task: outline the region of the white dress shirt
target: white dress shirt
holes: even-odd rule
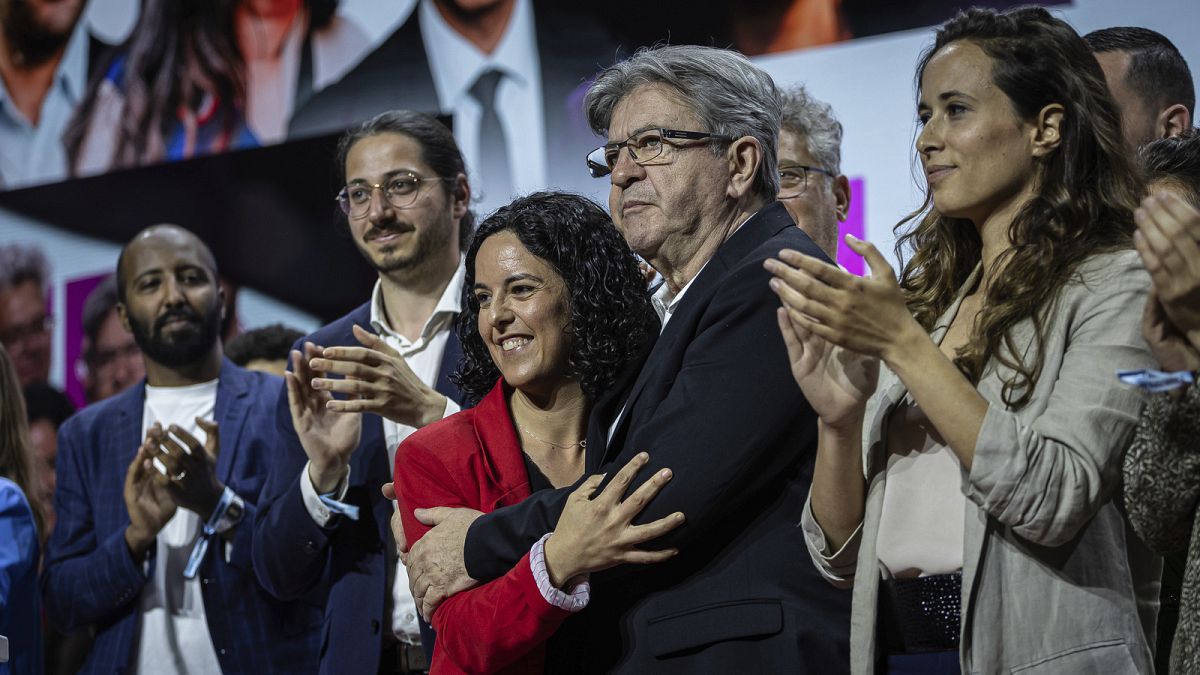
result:
[[[480,164],[480,141],[478,137],[482,113],[481,106],[469,93],[480,74],[496,68],[504,73],[496,94],[496,109],[506,136],[513,196],[486,195],[484,200],[474,205],[476,212],[482,216],[507,203],[515,196],[543,189],[547,182],[546,143],[554,139],[546,139],[541,74],[532,4],[529,0],[516,0],[509,22],[501,39],[491,54],[485,54],[446,23],[431,0],[421,0],[418,10],[421,32],[441,110],[452,114],[454,134],[469,171]]]
[[[89,37],[84,22],[80,21],[69,40],[50,87],[42,101],[38,122],[35,126],[18,110],[2,78],[0,78],[0,188],[11,189],[65,179],[67,172],[67,160],[62,137],[87,87]]]
[[[198,514],[180,507],[156,537],[153,575],[142,591],[139,601],[140,624],[131,653],[131,672],[144,674],[177,673],[221,675],[221,670],[208,627],[199,578],[184,579],[183,572],[203,522]],[[208,435],[194,422],[196,417],[210,420],[214,418],[218,379],[199,384],[179,387],[146,387],[142,436],[157,422],[166,430],[172,423],[182,428],[203,444]]]
[[[377,282],[372,293],[370,311],[370,324],[386,344],[401,354],[412,371],[426,386],[435,386],[448,338],[454,327],[454,320],[459,311],[465,268],[460,264],[447,286],[417,339],[413,342],[393,330],[387,317],[382,295],[381,283]],[[409,644],[419,644],[420,635],[415,602],[410,593],[407,573],[403,564],[397,561],[393,584],[393,603],[392,626],[396,637]],[[301,475],[301,490],[307,510],[317,524],[324,527],[333,515],[322,502],[309,476],[307,463]],[[416,430],[413,426],[399,424],[384,418],[382,422],[390,466],[394,465],[396,451],[400,443]],[[459,404],[448,398],[443,418],[460,411]],[[334,497],[339,500],[344,497],[349,485],[348,475],[335,492]]]

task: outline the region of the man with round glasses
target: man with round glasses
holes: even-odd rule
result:
[[[338,163],[346,183],[335,198],[345,216],[350,238],[379,275],[369,301],[295,344],[287,390],[276,405],[280,433],[256,524],[254,545],[255,567],[264,586],[278,598],[324,597],[326,642],[320,672],[421,673],[425,667],[417,614],[389,527],[395,504],[380,492],[390,478],[396,447],[414,430],[459,410],[458,389],[448,381],[462,351],[452,328],[459,309],[463,276],[460,255],[473,230],[469,187],[462,158],[451,132],[428,114],[391,110],[345,133],[338,146]]]
[[[664,326],[641,370],[593,404],[586,442],[586,474],[612,473],[636,454],[647,450],[650,459],[635,484],[670,466],[674,478],[634,521],[640,525],[680,510],[687,522],[654,544],[678,549],[678,556],[658,565],[617,567],[591,576],[591,603],[557,633],[547,647],[546,672],[732,672],[750,665],[763,672],[818,673],[848,670],[849,594],[833,588],[805,564],[808,554],[798,529],[815,457],[816,416],[792,381],[765,262],[787,247],[829,260],[776,200],[780,187],[776,155],[781,112],[780,94],[767,74],[733,51],[693,46],[671,46],[643,50],[601,73],[584,99],[590,126],[610,142],[587,157],[592,174],[610,176],[609,211],[626,240],[665,280],[652,299]],[[537,493],[522,502],[475,518],[454,509],[433,509],[440,523],[413,545],[408,557],[416,598],[427,615],[447,595],[506,573],[541,536],[553,530],[572,487]]]
[[[783,111],[779,145],[779,164],[780,186],[778,197],[795,221],[831,259],[837,260],[839,223],[846,220],[851,198],[849,179],[840,173],[840,147],[843,131],[830,106],[811,97],[802,85],[783,93]]]

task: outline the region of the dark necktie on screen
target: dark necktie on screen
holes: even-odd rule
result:
[[[479,165],[475,168],[476,184],[482,189],[481,199],[487,201],[494,208],[506,203],[512,195],[512,184],[509,171],[508,147],[496,106],[496,93],[503,76],[502,72],[494,69],[483,72],[471,88],[470,94],[480,104],[481,112],[479,135]]]

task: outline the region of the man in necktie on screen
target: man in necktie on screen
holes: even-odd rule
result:
[[[49,617],[67,631],[92,623],[97,629],[95,644],[82,673],[194,673],[306,671],[316,659],[320,611],[311,604],[273,599],[258,584],[251,565],[253,519],[275,430],[271,413],[283,381],[276,377],[244,370],[225,359],[218,333],[225,306],[213,254],[194,234],[173,225],[158,225],[140,232],[122,251],[117,268],[120,318],[142,351],[146,378],[128,390],[87,408],[67,421],[59,431],[56,503],[58,521],[48,546],[42,583]]]

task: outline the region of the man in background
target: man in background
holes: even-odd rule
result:
[[[271,373],[282,377],[286,370],[290,347],[305,335],[300,331],[278,323],[241,333],[232,339],[225,348],[227,357],[236,364],[248,369]]]
[[[1160,33],[1141,27],[1110,27],[1084,35],[1104,73],[1110,90],[1120,109],[1125,142],[1131,151],[1153,140],[1177,135],[1192,127],[1195,101],[1194,85],[1190,69],[1175,45]]]
[[[34,450],[34,472],[37,494],[29,496],[40,501],[45,518],[46,536],[52,531],[55,523],[54,498],[56,479],[57,435],[58,429],[76,410],[65,394],[44,383],[34,383],[23,388],[29,425],[30,441]]]
[[[44,254],[36,248],[15,244],[0,247],[0,342],[4,345],[13,361],[21,386],[47,382],[49,375],[51,356],[51,337],[53,322],[48,310],[46,294],[48,287],[48,267]]]
[[[83,359],[87,370],[84,379],[84,387],[89,405],[124,391],[145,376],[141,353],[132,334],[125,330],[117,310],[118,296],[116,276],[112,275],[103,280],[89,295],[84,304],[82,321],[84,332]]]
[[[851,200],[849,181],[840,171],[840,151],[843,129],[829,105],[811,97],[802,85],[783,93],[783,113],[780,131],[779,158],[780,189],[778,197],[794,220],[832,260],[837,260],[838,238],[838,223],[846,220]]]

